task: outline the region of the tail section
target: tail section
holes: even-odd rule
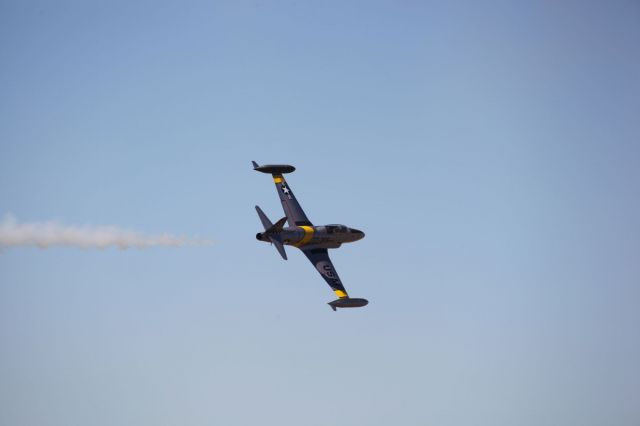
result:
[[[274,245],[281,256],[286,261],[287,257],[282,240],[279,234],[283,227],[283,226],[287,219],[286,217],[282,218],[275,224],[273,224],[259,206],[255,206],[256,210],[266,232],[257,235],[258,239],[263,241],[268,240]]]

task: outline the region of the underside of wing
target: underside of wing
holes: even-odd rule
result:
[[[328,250],[324,248],[309,248],[302,250],[303,252],[335,293],[339,299],[344,299],[349,297],[336,271],[328,254]]]
[[[303,226],[313,226],[300,205],[290,187],[284,178],[284,174],[290,173],[294,171],[295,167],[283,164],[267,165],[260,166],[254,160],[253,165],[255,170],[263,173],[267,173],[271,174],[275,185],[290,227]]]
[[[298,226],[312,226],[312,225],[296,198],[293,192],[283,176],[274,174],[273,179],[286,216],[288,219],[289,226],[293,227]]]

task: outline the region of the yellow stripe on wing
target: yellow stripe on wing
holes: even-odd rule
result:
[[[282,183],[284,180],[283,176],[281,175],[274,175],[273,177],[274,183],[279,184],[277,183]]]
[[[334,290],[334,291],[338,298],[342,299],[344,298],[348,298],[348,297],[347,293],[341,290]]]

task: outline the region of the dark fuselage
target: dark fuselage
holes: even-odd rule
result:
[[[311,245],[323,248],[339,248],[341,244],[353,242],[361,239],[366,235],[362,231],[342,225],[328,225],[324,226],[309,226],[287,227],[283,228],[279,234],[284,244],[299,247]],[[269,237],[261,233],[257,233],[256,238],[261,241],[270,242]]]

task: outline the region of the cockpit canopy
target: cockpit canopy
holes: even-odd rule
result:
[[[348,226],[337,224],[333,224],[329,225],[326,225],[326,229],[328,234],[337,233],[362,233],[359,230],[347,227]]]
[[[336,224],[332,224],[330,225],[326,225],[327,232],[330,233],[345,233],[349,231],[349,230],[350,229],[343,225]]]

